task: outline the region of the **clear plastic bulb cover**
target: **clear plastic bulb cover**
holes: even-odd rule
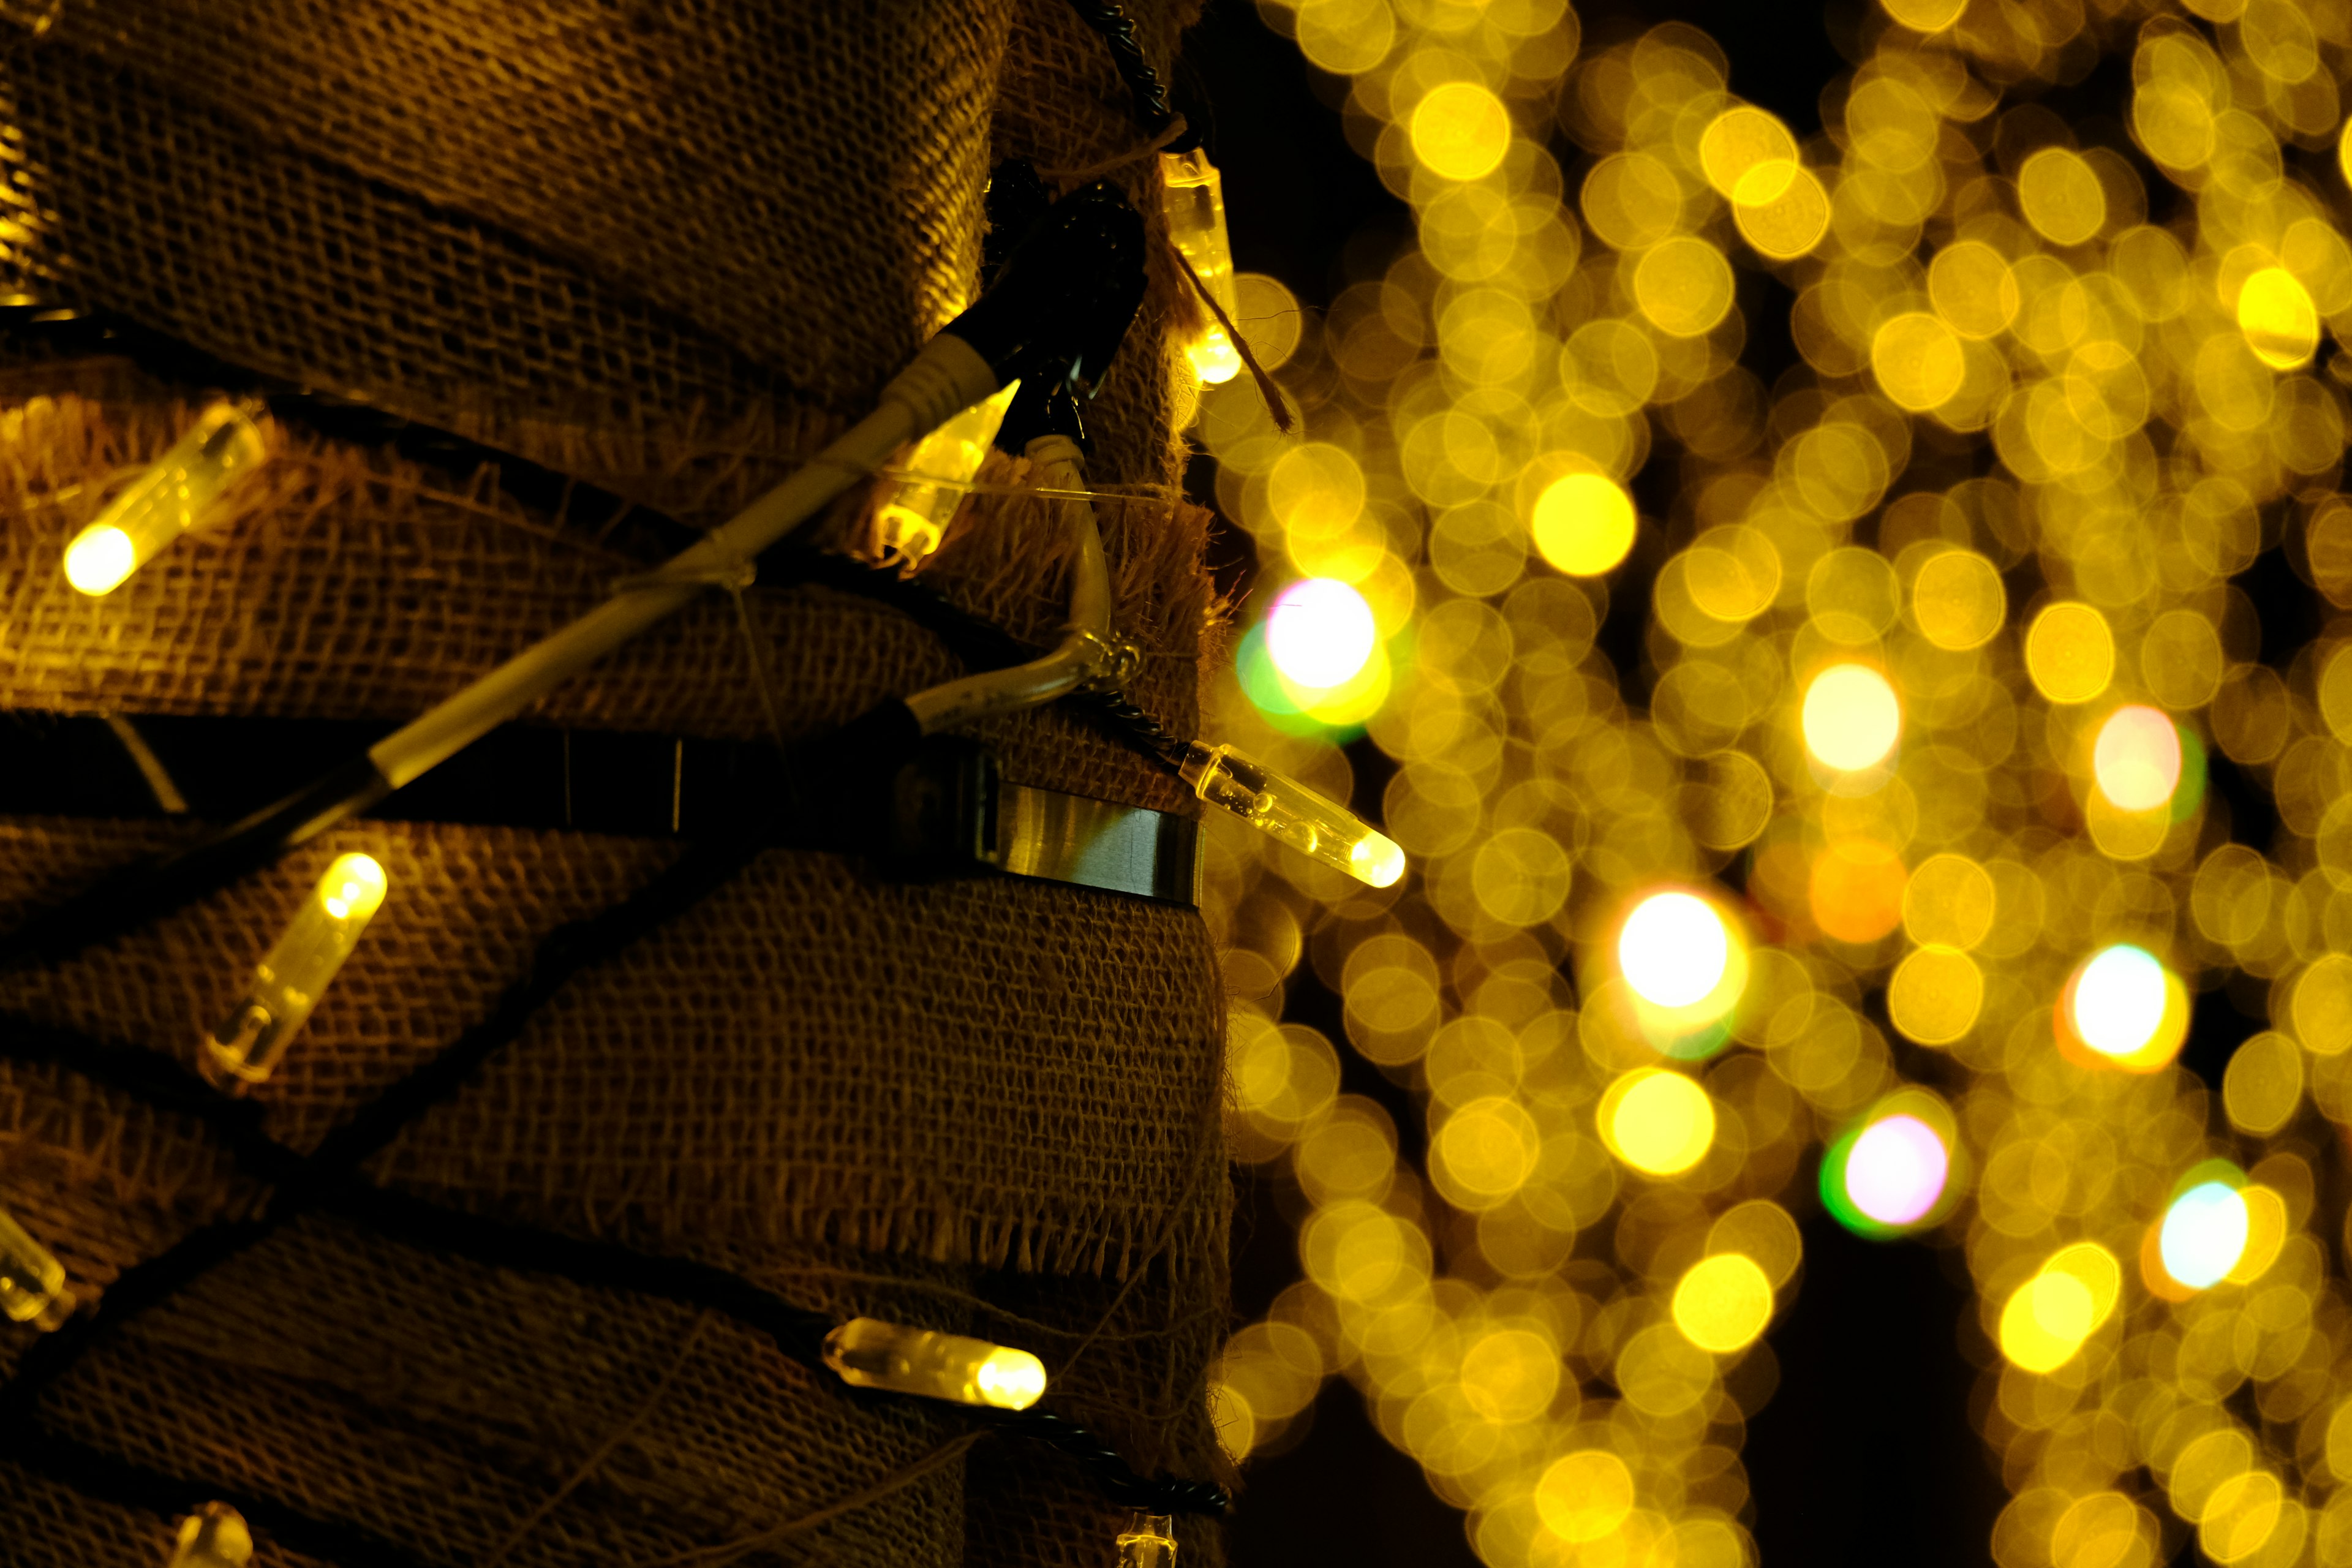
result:
[[[72,587],[93,596],[111,592],[136,569],[196,524],[205,512],[261,467],[268,452],[265,432],[245,407],[224,399],[208,405],[185,435],[117,495],[68,546],[63,567]]]
[[[978,1405],[1021,1411],[1034,1404],[1045,1390],[1046,1377],[1042,1363],[1031,1353],[983,1341],[860,1318],[837,1326],[826,1338],[823,1359],[835,1373],[853,1385]]]
[[[1197,742],[1192,743],[1181,764],[1182,776],[1202,801],[1230,812],[1296,850],[1373,887],[1390,887],[1402,876],[1406,863],[1402,847],[1346,809],[1302,784],[1223,745],[1211,747]]]
[[[1119,1549],[1118,1568],[1174,1568],[1178,1551],[1171,1517],[1139,1512],[1133,1514],[1127,1528],[1115,1541]]]
[[[946,528],[984,460],[1021,382],[1016,378],[991,397],[965,408],[915,444],[907,464],[911,472],[926,478],[900,481],[876,513],[878,542],[886,557],[909,563],[922,561],[940,547]]]
[[[5,1209],[0,1209],[0,1310],[11,1320],[49,1329],[59,1326],[72,1311],[76,1298],[66,1287],[66,1273],[59,1261],[27,1233]]]
[[[243,1005],[205,1040],[207,1060],[216,1077],[257,1083],[269,1075],[354,947],[385,897],[388,880],[381,865],[366,854],[348,853],[334,860],[256,971]]]
[[[248,1526],[240,1513],[226,1503],[215,1501],[207,1503],[180,1521],[175,1545],[167,1568],[247,1568],[253,1555],[253,1543]]]
[[[1165,211],[1171,239],[1209,293],[1231,319],[1238,317],[1238,298],[1220,173],[1198,148],[1183,153],[1160,154]],[[1229,382],[1243,368],[1240,354],[1223,327],[1213,321],[1186,352],[1201,382],[1213,384]]]

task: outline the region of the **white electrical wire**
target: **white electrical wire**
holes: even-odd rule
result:
[[[388,786],[396,789],[414,780],[628,641],[685,606],[713,583],[784,538],[856,483],[884,465],[906,443],[929,433],[952,415],[998,391],[998,378],[982,355],[960,337],[938,333],[883,391],[876,410],[781,484],[659,570],[632,581],[596,609],[521,652],[370,749],[369,759]]]
[[[1069,616],[1061,642],[1037,660],[952,680],[908,697],[906,703],[925,734],[961,728],[980,721],[1043,705],[1104,674],[1118,657],[1109,639],[1112,607],[1108,571],[1091,501],[1082,500],[1061,500],[1073,544]],[[1050,433],[1029,442],[1024,453],[1047,485],[1065,491],[1085,491],[1082,453],[1067,437]]]

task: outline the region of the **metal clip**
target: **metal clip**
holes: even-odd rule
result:
[[[1081,680],[1076,689],[1091,692],[1113,692],[1124,689],[1140,674],[1144,655],[1136,644],[1079,627],[1069,627],[1067,633],[1086,646],[1090,673]]]

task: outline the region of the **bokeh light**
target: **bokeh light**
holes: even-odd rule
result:
[[[2352,1376],[2344,1359],[2342,1130],[2352,1122],[2352,503],[2345,500],[2352,205],[2342,175],[2352,12],[2267,0],[2200,0],[2182,9],[1878,0],[1840,35],[1851,68],[1790,98],[1822,110],[1796,127],[1745,99],[1762,67],[1679,20],[1622,34],[1562,6],[1267,0],[1308,61],[1346,79],[1349,137],[1412,222],[1345,248],[1319,311],[1242,280],[1243,315],[1281,320],[1278,380],[1306,427],[1286,436],[1245,379],[1202,393],[1192,434],[1214,462],[1217,503],[1274,580],[1346,584],[1374,627],[1360,670],[1325,689],[1261,620],[1239,639],[1240,688],[1205,700],[1202,728],[1380,820],[1417,874],[1367,892],[1209,823],[1202,901],[1233,996],[1231,1146],[1293,1194],[1302,1277],[1237,1337],[1219,1380],[1229,1439],[1271,1452],[1340,1377],[1498,1568],[1582,1561],[1755,1568],[1741,1430],[1769,1390],[1773,1298],[1806,1288],[1800,1238],[1816,1203],[1864,1237],[1948,1238],[1991,1357],[1969,1406],[2012,1500],[1977,1556],[2015,1568],[2151,1568],[2185,1552],[2267,1568],[2352,1568]],[[2234,1181],[2245,1240],[2200,1294],[2164,1261],[2166,1199]],[[1349,1054],[1397,1087],[1389,1110],[1339,1089]],[[2181,1067],[2194,998],[2216,1030]],[[2243,1178],[2195,1173],[2217,1148],[2244,1159]]]
[[[1610,1086],[1600,1105],[1600,1127],[1610,1147],[1629,1165],[1651,1176],[1671,1176],[1688,1170],[1705,1156],[1713,1141],[1717,1123],[1714,1107],[1703,1088],[1688,1077],[1664,1069],[1643,1069],[1623,1076]]]
[[[1622,489],[1604,476],[1591,473],[1570,473],[1547,485],[1535,503],[1531,529],[1536,546],[1546,561],[1570,575],[1590,576],[1606,573],[1624,559],[1634,540],[1635,520],[1633,503]]]
[[[1454,81],[1434,88],[1416,106],[1411,119],[1411,141],[1414,153],[1432,172],[1454,181],[1473,181],[1488,174],[1500,163],[1509,146],[1512,127],[1507,110],[1495,94],[1475,82]]]
[[[2150,811],[2168,805],[2181,779],[2183,757],[2179,731],[2170,718],[2157,708],[2131,704],[2117,710],[2102,723],[2095,742],[2094,773],[2099,789],[2114,805],[2126,811]]]
[[[1848,773],[1869,769],[1885,760],[1895,746],[1901,730],[1901,708],[1893,688],[1879,671],[1858,664],[1838,664],[1821,672],[1807,688],[1802,704],[1801,723],[1806,747],[1825,766]]]
[[[1772,1281],[1753,1259],[1736,1251],[1705,1258],[1687,1270],[1675,1289],[1670,1309],[1676,1326],[1697,1347],[1720,1355],[1744,1349],[1761,1334],[1771,1315],[1773,1301]]]
[[[1941,1139],[1923,1121],[1909,1115],[1895,1115],[1871,1124],[1861,1132],[1846,1156],[1845,1190],[1855,1208],[1866,1217],[1887,1226],[1906,1226],[1916,1223],[1934,1207],[1943,1194],[1950,1162]]]
[[[1998,1342],[2004,1358],[2027,1372],[2048,1374],[2074,1359],[2090,1335],[2113,1314],[2122,1291],[2122,1272],[2114,1255],[2096,1243],[2076,1243],[2053,1255],[2011,1296],[2002,1310],[1998,1325]]]
[[[2186,1035],[2188,1003],[2179,983],[2152,953],[2135,944],[2118,942],[2097,951],[2077,968],[2060,1004],[2062,1034],[2105,1060],[2136,1071],[2151,1071],[2172,1059]]]
[[[1879,1104],[1830,1144],[1822,1157],[1819,1186],[1824,1207],[1846,1228],[1871,1239],[1886,1239],[1916,1231],[1942,1218],[1952,1196],[1955,1131],[1948,1114],[1932,1095],[1907,1089]]]
[[[1378,629],[1372,612],[1360,593],[1348,584],[1327,578],[1311,578],[1294,584],[1278,595],[1265,615],[1265,648],[1279,673],[1303,688],[1334,688],[1351,680],[1364,669],[1377,646]]]
[[[2200,1182],[2174,1198],[2164,1213],[2159,1232],[2159,1254],[2164,1268],[2173,1280],[2191,1290],[2202,1290],[2221,1282],[2241,1262],[2252,1230],[2248,1206],[2237,1184],[2218,1179]]]
[[[1707,901],[1685,892],[1661,892],[1643,900],[1625,921],[1618,941],[1618,961],[1625,979],[1638,995],[1661,1008],[1687,1008],[1706,999],[1720,984],[1730,964],[1731,937],[1722,919]]]

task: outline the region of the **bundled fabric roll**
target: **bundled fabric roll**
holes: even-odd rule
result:
[[[791,836],[560,985],[477,1068],[423,1103],[355,1167],[356,1186],[449,1221],[395,1226],[358,1196],[285,1209],[284,1183],[485,1021],[598,918],[678,874],[721,758],[813,746],[861,713],[971,668],[920,604],[816,575],[719,586],[520,719],[557,763],[471,770],[429,805],[345,821],[235,885],[78,954],[0,973],[0,1205],[65,1268],[78,1312],[61,1331],[0,1331],[0,1373],[38,1382],[0,1457],[0,1510],[29,1562],[168,1561],[197,1501],[245,1499],[254,1562],[1097,1563],[1131,1515],[1074,1442],[1038,1444],[936,1402],[855,1394],[701,1279],[841,1323],[863,1317],[1020,1348],[1044,1363],[1050,1408],[1142,1477],[1217,1478],[1203,1384],[1223,1323],[1226,1185],[1219,1122],[1223,1007],[1208,935],[1185,901],[992,872],[913,882]],[[0,931],[304,784],[322,746],[400,725],[661,562],[676,531],[721,522],[864,411],[880,384],[976,292],[988,170],[1025,156],[1055,189],[1107,177],[1154,224],[1145,302],[1087,415],[1116,637],[1140,656],[1124,700],[1172,737],[1190,737],[1215,605],[1201,561],[1206,518],[1178,493],[1182,352],[1168,330],[1197,310],[1158,229],[1157,165],[1101,41],[1062,5],[785,6],[648,8],[67,5],[0,48],[15,321],[0,336],[0,732],[81,781],[68,797],[0,794]],[[1017,459],[996,456],[917,580],[932,599],[1031,648],[1059,635],[1074,569],[1065,531]],[[101,597],[77,591],[61,565],[75,535],[223,396],[283,394],[266,465]],[[344,854],[380,868],[383,900],[285,1048],[226,1119],[149,1085],[192,1080],[298,910]],[[1180,819],[1198,809],[1167,763],[1064,703],[979,726],[1006,787]],[[466,1221],[648,1261],[646,1279],[451,1240]],[[146,1303],[152,1260],[237,1225],[257,1234]],[[825,526],[832,549],[855,553],[875,495],[860,486]],[[1143,46],[1165,66],[1182,16],[1135,5]],[[1186,1563],[1217,1561],[1213,1526],[1196,1512],[1173,1526]],[[121,743],[110,761],[73,738],[100,719]]]

